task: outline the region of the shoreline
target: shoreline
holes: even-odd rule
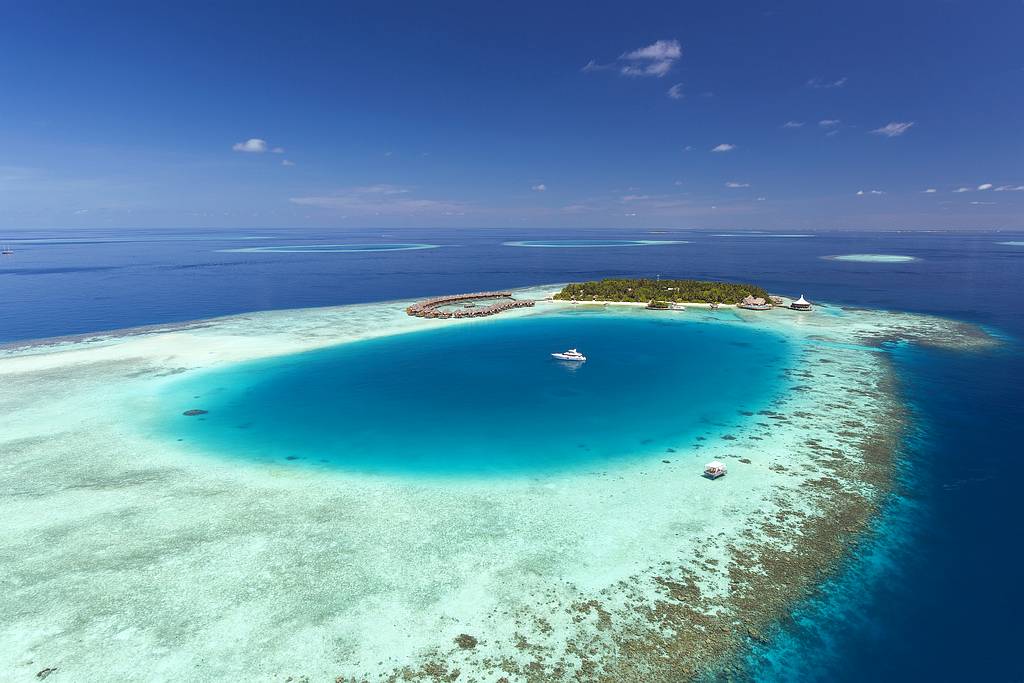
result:
[[[30,660],[81,677],[132,675],[135,659],[173,645],[182,655],[159,657],[160,671],[195,674],[200,655],[206,677],[348,676],[382,680],[434,680],[461,671],[476,677],[491,670],[525,680],[583,679],[672,681],[717,670],[734,672],[735,656],[832,570],[864,532],[892,483],[892,457],[906,424],[887,354],[871,352],[895,338],[965,350],[998,343],[966,323],[906,314],[832,310],[832,315],[692,315],[692,324],[757,324],[789,336],[797,354],[783,369],[787,388],[758,414],[742,415],[671,456],[670,466],[652,459],[522,482],[466,482],[454,487],[426,487],[379,477],[332,475],[273,466],[232,467],[184,447],[162,443],[132,424],[131,412],[153,411],[152,387],[202,368],[453,324],[491,324],[491,319],[437,322],[409,318],[399,304],[366,304],[224,317],[126,336],[0,354],[0,406],[12,419],[0,443],[9,456],[0,466],[0,483],[16,494],[0,508],[9,517],[11,535],[0,559],[13,589],[0,603],[13,620],[0,630],[0,670],[12,676],[34,673],[22,663]],[[244,603],[245,626],[224,643],[217,640],[239,607],[223,602],[256,579],[267,595]],[[179,603],[180,578],[151,581],[130,567],[155,568],[183,565],[201,599]],[[692,478],[692,466],[720,456],[730,463],[730,475],[718,484]],[[88,601],[92,595],[109,600],[122,589],[109,576],[135,590],[115,615]],[[168,611],[189,613],[189,630],[161,636],[159,616]],[[572,309],[568,302],[538,302],[537,309],[498,316],[544,315]],[[120,659],[108,651],[111,636],[130,624]],[[452,640],[461,632],[479,639],[478,646],[463,649]],[[348,643],[344,658],[327,644],[333,637]],[[123,519],[130,519],[149,534],[125,532]],[[123,550],[103,543],[104,534],[122,539]],[[614,315],[637,315],[639,304],[620,308]],[[315,583],[293,583],[315,567]],[[244,650],[218,650],[240,637]],[[329,550],[341,541],[348,553],[337,557]],[[108,556],[97,569],[77,568]],[[267,561],[283,570],[266,576]],[[666,654],[678,665],[663,669]]]

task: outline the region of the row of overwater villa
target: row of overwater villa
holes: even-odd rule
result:
[[[415,303],[406,309],[407,314],[418,317],[447,319],[454,318],[467,318],[484,317],[517,308],[530,307],[534,306],[535,302],[528,299],[514,300],[511,292],[478,292],[474,293],[438,297]],[[477,306],[472,302],[481,299],[506,299],[487,306]],[[465,308],[451,311],[441,309],[442,306],[459,303],[468,302]]]
[[[751,295],[747,295],[736,307],[749,310],[770,310],[775,307],[784,305],[784,301],[781,297],[773,296],[768,301],[761,297],[755,297]],[[808,311],[812,309],[812,304],[801,295],[797,300],[791,301],[789,308],[793,310]]]

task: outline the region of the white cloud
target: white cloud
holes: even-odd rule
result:
[[[976,190],[983,191],[991,189],[992,189],[993,185],[992,183],[983,183],[978,186]]]
[[[732,188],[749,188],[751,184],[740,182],[733,181],[729,181],[725,183],[725,187]]]
[[[800,128],[804,126],[804,122],[799,121],[795,121],[789,120],[781,126],[784,128],[791,129]]]
[[[959,193],[970,192],[972,188],[966,187],[960,187],[953,191],[955,193]]]
[[[711,149],[712,152],[728,152],[734,150],[736,147],[736,145],[728,143],[723,143],[716,146]]]
[[[756,201],[766,201],[767,198],[762,196],[761,197],[757,197]]]
[[[464,212],[467,208],[466,203],[455,201],[408,197],[411,192],[408,188],[387,184],[348,188],[328,195],[307,196],[290,198],[291,202],[298,205],[343,211],[347,214],[371,215],[446,215]]]
[[[916,123],[914,122],[891,122],[870,132],[888,137],[895,137],[903,135],[906,132]]]
[[[547,186],[543,183],[539,183],[532,186],[531,185],[531,190],[538,192],[545,192],[547,188],[545,187]]]
[[[676,100],[683,99],[685,96],[682,90],[684,85],[681,83],[676,83],[670,87],[667,91],[667,95],[671,98]]]
[[[243,142],[235,143],[232,147],[233,150],[238,152],[257,153],[262,153],[267,151],[267,143],[265,140],[257,138],[251,138]]]
[[[970,204],[973,205],[995,205],[996,203],[997,202],[985,201],[971,201]]]
[[[872,189],[867,191],[863,190],[859,190],[856,192],[856,196],[875,195],[882,195],[886,192],[876,189]]]
[[[275,147],[270,151],[273,153],[277,154],[281,154],[285,153],[285,149],[282,147]]]
[[[297,165],[292,161],[287,159],[283,159],[281,163],[282,166],[291,167]]]
[[[832,128],[839,125],[842,121],[835,119],[825,119],[819,121],[818,125],[823,128]]]
[[[680,43],[676,40],[659,40],[652,44],[623,54],[620,59],[631,63],[624,65],[620,70],[623,75],[632,76],[648,76],[661,77],[667,74],[675,63],[680,59],[682,52]]]
[[[996,187],[994,191],[1000,192],[1003,191],[1024,191],[1024,185],[1015,186],[1009,185],[1003,185]]]
[[[923,189],[922,193],[930,194],[934,194],[938,192],[935,188],[928,188],[924,190]]]
[[[681,57],[682,53],[681,45],[678,40],[659,40],[650,45],[624,53],[613,64],[601,64],[591,59],[581,70],[585,72],[600,71],[616,67],[621,75],[632,77],[664,77]]]
[[[683,151],[688,152],[695,150],[693,149],[695,148],[691,145],[686,145],[683,149]]]
[[[681,48],[680,43],[676,40],[659,40],[650,45],[624,54],[621,58],[626,59],[639,61],[648,60],[656,61],[671,60],[678,60],[681,56]]]
[[[826,89],[843,87],[849,79],[845,76],[831,81],[829,81],[817,77],[809,79],[806,83],[807,87],[819,89],[825,88]]]

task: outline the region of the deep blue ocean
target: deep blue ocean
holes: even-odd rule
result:
[[[0,257],[0,343],[200,318],[263,309],[344,304],[615,276],[695,277],[750,281],[776,292],[849,305],[932,313],[978,323],[1008,337],[1000,349],[972,354],[899,347],[891,350],[914,422],[901,454],[901,485],[878,524],[877,533],[815,597],[799,606],[770,643],[751,652],[751,669],[760,680],[1024,681],[1024,618],[1024,549],[1019,485],[1024,478],[1024,357],[1020,340],[1024,338],[1024,246],[999,243],[1024,241],[1022,233],[982,232],[799,233],[810,237],[785,237],[730,231],[600,231],[420,230],[344,231],[57,231],[0,233],[0,244],[13,247],[15,254]],[[555,239],[678,240],[679,244],[577,248],[505,246],[505,242]],[[854,253],[906,255],[918,260],[901,263],[845,262],[826,257]],[[439,245],[417,250],[326,250],[323,246],[367,243]],[[321,244],[313,251],[279,248]],[[261,251],[227,251],[254,247],[279,247]]]

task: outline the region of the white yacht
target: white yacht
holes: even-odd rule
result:
[[[585,355],[584,355],[574,348],[567,351],[558,353],[551,353],[552,357],[561,360],[576,361],[583,362],[587,360]]]
[[[725,464],[716,460],[705,465],[704,472],[704,476],[710,479],[716,479],[727,474],[727,468]]]

